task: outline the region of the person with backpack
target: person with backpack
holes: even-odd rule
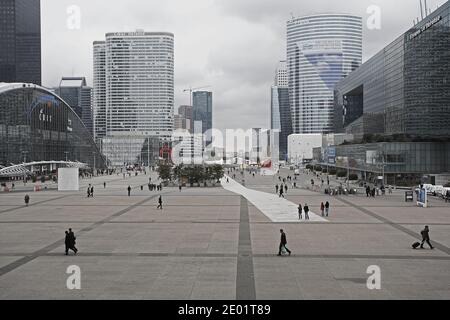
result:
[[[27,193],[24,198],[25,203],[26,207],[28,207],[30,199],[29,195]]]

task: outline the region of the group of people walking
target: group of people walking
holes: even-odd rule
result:
[[[71,250],[72,250],[76,256],[78,250],[75,246],[76,242],[76,238],[71,228],[69,228],[68,232],[66,229],[65,234],[65,255],[68,255],[70,249]]]
[[[285,198],[284,195],[286,192],[287,194],[288,188],[287,184],[283,184],[283,183],[279,186],[278,184],[275,186],[276,194],[278,194],[280,198]]]
[[[94,188],[90,183],[87,189],[87,195],[88,199],[90,197],[94,197]]]

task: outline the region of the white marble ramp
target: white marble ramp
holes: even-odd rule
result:
[[[305,220],[299,220],[298,215],[298,205],[285,199],[279,197],[278,195],[249,189],[238,183],[230,177],[227,176],[221,180],[222,187],[226,190],[244,196],[249,201],[273,222],[290,222],[305,223]],[[315,222],[327,222],[329,221],[310,211],[309,213],[310,221]],[[227,177],[229,181],[227,184]]]

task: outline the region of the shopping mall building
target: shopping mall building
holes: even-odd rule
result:
[[[433,177],[444,177],[450,174],[450,1],[448,1],[339,82],[335,87],[334,119],[335,133],[343,133],[353,135],[353,141],[347,141],[342,145],[324,148],[318,162],[344,169],[348,168],[362,178],[377,179],[384,174],[386,183],[411,185],[420,182],[436,182]]]
[[[73,109],[58,96],[44,88],[33,84],[13,83],[0,83],[0,168],[25,162],[42,161],[69,161],[85,163],[92,169],[102,169],[106,168],[105,158],[101,154],[89,132]]]

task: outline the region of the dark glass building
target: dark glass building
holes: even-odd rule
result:
[[[334,119],[335,133],[346,132],[361,136],[365,134],[428,136],[450,136],[450,1],[446,3],[415,26],[397,39],[341,81],[335,87],[335,110]]]
[[[0,82],[19,82],[41,84],[41,36],[40,13],[40,0],[0,0]]]
[[[401,182],[405,184],[424,182],[424,177],[433,174],[450,173],[450,2],[448,1],[361,66],[338,83],[335,87],[335,98],[334,121],[335,132],[353,134],[354,140],[336,148],[336,166],[346,168],[365,176],[379,177],[384,171],[388,183]]]
[[[272,86],[271,103],[271,129],[279,131],[279,150],[280,160],[286,161],[288,154],[288,136],[293,133],[292,128],[291,110],[289,102],[289,87],[282,87]]]
[[[205,133],[207,130],[212,129],[212,92],[202,91],[198,91],[193,93],[193,101],[192,116],[194,127],[195,129],[195,122],[197,121],[202,122],[202,133]],[[211,136],[207,137],[207,141],[211,141]]]
[[[93,119],[92,96],[92,88],[87,86],[87,83],[85,77],[63,77],[58,88],[55,89],[57,95],[63,99],[77,114],[82,120],[89,132],[93,135]]]
[[[0,83],[0,165],[5,166],[25,162],[38,161],[77,161],[88,164],[92,168],[101,169],[106,167],[105,160],[96,145],[92,136],[82,122],[78,115],[60,97],[41,87],[31,84],[13,83]]]

